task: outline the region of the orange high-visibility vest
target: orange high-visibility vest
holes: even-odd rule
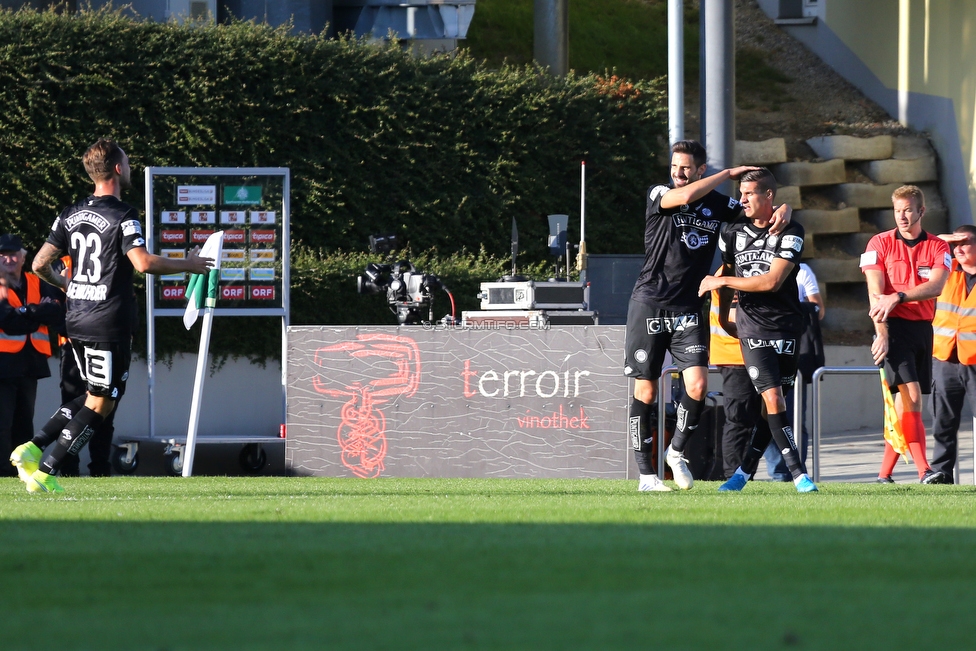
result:
[[[27,335],[9,335],[0,331],[0,353],[18,353],[23,349],[28,339]],[[49,357],[52,355],[52,351],[47,326],[41,325],[30,337],[31,344],[37,351]],[[40,285],[40,279],[32,273],[25,273],[27,284],[27,304],[36,304],[41,302]],[[21,307],[22,303],[15,291],[8,290],[7,297],[8,303],[15,308]]]
[[[711,302],[709,316],[710,340],[709,351],[710,365],[719,366],[744,365],[739,339],[731,336],[720,326],[719,298],[717,290],[712,290],[711,295]]]
[[[976,290],[968,296],[965,273],[956,265],[949,277],[936,303],[936,310],[933,322],[933,356],[943,361],[949,360],[955,347],[960,362],[968,365],[976,363]]]
[[[72,263],[70,255],[66,255],[61,258],[61,260],[64,266],[64,270],[63,274],[69,281],[72,277]],[[59,333],[58,336],[58,342],[59,348],[69,341],[63,334]]]

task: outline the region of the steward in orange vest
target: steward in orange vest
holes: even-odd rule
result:
[[[958,432],[964,405],[967,401],[972,409],[976,404],[976,225],[966,224],[956,228],[953,234],[940,236],[951,244],[954,259],[949,276],[937,301],[933,323],[932,402],[934,421],[933,432],[932,469],[944,473],[953,483],[958,459]]]
[[[721,325],[720,316],[719,294],[717,290],[712,290],[709,317],[710,334],[709,353],[710,364],[719,367],[722,378],[722,393],[725,420],[721,440],[722,479],[730,477],[741,464],[752,437],[755,426],[761,418],[761,399],[754,387],[744,365],[739,339],[729,334]],[[734,299],[730,308],[736,308]]]
[[[720,366],[742,366],[744,363],[738,338],[732,336],[721,326],[720,319],[719,295],[717,290],[712,290],[709,317],[710,338],[709,347],[709,361],[711,365]]]
[[[10,334],[21,329],[16,327],[0,330],[0,353],[18,353],[22,351],[29,340],[31,348],[48,357],[52,355],[50,337],[47,325],[35,321],[33,325],[36,329],[28,334]],[[6,288],[6,300],[10,308],[22,316],[30,314],[31,318],[36,314],[36,310],[30,310],[42,302],[40,279],[32,273],[22,273],[21,280],[21,285],[26,284],[26,301],[22,300],[14,288]],[[25,327],[30,328],[32,324],[28,323]]]
[[[933,357],[943,361],[958,361],[963,364],[970,365],[976,363],[976,292],[970,292],[967,287],[966,275],[956,261],[943,290],[936,303],[936,310],[933,322]]]
[[[64,298],[60,290],[40,281],[36,275],[22,271],[26,254],[20,237],[9,233],[0,235],[0,459],[6,460],[15,447],[31,439],[34,433],[33,416],[38,379],[51,376],[48,360],[52,353],[49,328],[57,330],[64,326]],[[9,466],[4,474],[15,474],[15,467]]]

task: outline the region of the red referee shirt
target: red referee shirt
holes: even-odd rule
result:
[[[873,236],[860,260],[861,270],[878,270],[884,273],[884,294],[905,292],[929,280],[931,270],[941,267],[951,269],[952,260],[949,247],[946,242],[923,231],[918,239],[909,245],[894,229]],[[935,313],[935,298],[924,301],[898,304],[888,316],[909,320],[932,321]]]

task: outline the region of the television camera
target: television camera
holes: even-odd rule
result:
[[[404,259],[393,263],[368,263],[363,273],[357,279],[358,294],[386,293],[387,301],[391,309],[396,315],[400,325],[432,323],[434,318],[433,313],[434,294],[439,290],[447,292],[453,305],[453,297],[436,275],[419,271],[415,267],[409,260]],[[374,253],[388,253],[396,248],[396,236],[370,236],[370,250]],[[453,314],[445,318],[453,321]]]

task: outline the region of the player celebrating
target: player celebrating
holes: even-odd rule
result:
[[[114,407],[124,392],[130,360],[130,345],[134,311],[133,270],[143,273],[207,273],[215,261],[200,256],[197,248],[184,259],[168,259],[148,253],[136,209],[121,201],[121,190],[131,186],[129,160],[124,151],[112,140],[100,139],[84,153],[83,164],[95,187],[93,195],[65,209],[55,221],[47,241],[35,256],[32,269],[43,280],[64,290],[67,297],[66,329],[80,370],[87,385],[87,393],[61,408],[31,441],[15,449],[10,459],[30,492],[64,492],[55,475],[68,453],[77,454]],[[70,280],[54,272],[52,264],[60,258],[62,250],[70,254],[73,274]],[[42,452],[56,438],[57,444]]]
[[[895,397],[902,433],[915,463],[922,484],[950,483],[944,473],[932,470],[926,458],[925,431],[921,413],[921,396],[930,394],[933,344],[932,320],[935,314],[935,300],[940,294],[948,278],[952,266],[950,250],[946,242],[925,232],[920,224],[925,213],[924,194],[917,186],[907,185],[895,190],[892,196],[896,228],[876,235],[870,240],[859,262],[867,283],[871,307],[869,312],[877,334],[871,348],[875,364],[886,363],[885,373]],[[886,442],[878,483],[894,483],[890,476],[900,455]]]
[[[789,224],[779,236],[770,231],[776,186],[775,179],[769,170],[761,168],[743,175],[740,184],[741,201],[746,219],[738,221],[723,230],[719,243],[726,269],[722,276],[707,276],[701,282],[699,292],[701,296],[714,289],[720,290],[722,326],[739,337],[744,362],[754,386],[762,397],[769,428],[758,427],[740,467],[718,490],[725,491],[740,491],[755,472],[771,436],[783,454],[798,492],[814,492],[818,489],[807,474],[796,448],[794,436],[786,410],[784,395],[794,384],[797,365],[797,344],[803,329],[803,319],[796,286],[798,264],[803,248],[804,229],[798,224]],[[728,323],[731,289],[739,292],[735,324]],[[728,268],[734,266],[734,276]]]
[[[706,168],[706,151],[697,141],[679,141],[671,147],[670,185],[653,186],[649,189],[645,217],[645,260],[629,302],[626,336],[625,375],[635,378],[634,396],[630,407],[629,430],[640,474],[638,491],[670,491],[654,471],[651,455],[651,433],[657,421],[656,403],[659,381],[666,352],[670,352],[683,379],[685,392],[677,409],[677,427],[666,457],[679,489],[690,489],[694,481],[683,454],[686,443],[699,424],[707,390],[708,332],[702,316],[703,300],[697,293],[699,283],[708,272],[713,259],[720,225],[736,219],[742,210],[738,201],[714,191],[719,185],[757,168],[737,167],[703,178]],[[776,211],[773,228],[779,230],[790,220],[791,208],[784,206]]]

